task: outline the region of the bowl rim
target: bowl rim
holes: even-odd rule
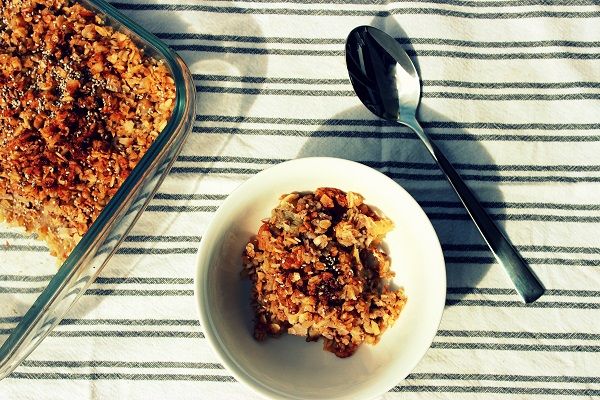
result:
[[[194,297],[202,331],[211,348],[221,362],[237,381],[260,396],[270,399],[293,400],[306,400],[306,398],[294,396],[273,388],[257,379],[239,366],[235,359],[225,347],[216,333],[210,312],[207,307],[208,302],[206,292],[202,287],[206,281],[209,265],[202,261],[203,255],[209,249],[215,238],[213,237],[223,214],[228,212],[229,205],[237,192],[268,174],[298,164],[320,162],[338,163],[356,168],[367,169],[373,173],[381,175],[408,195],[417,207],[418,212],[422,213],[434,240],[435,248],[431,249],[439,260],[439,269],[443,292],[439,296],[442,300],[437,308],[438,312],[435,325],[436,329],[432,331],[427,339],[429,344],[413,365],[408,368],[406,375],[400,377],[396,383],[386,386],[385,391],[379,391],[375,394],[363,389],[360,395],[346,394],[326,398],[332,400],[349,398],[356,399],[366,399],[373,398],[388,391],[397,384],[403,381],[406,377],[422,360],[431,346],[439,328],[444,311],[447,286],[445,261],[438,236],[428,216],[412,195],[397,182],[381,172],[362,163],[341,158],[331,157],[303,157],[282,162],[269,167],[257,173],[236,187],[227,197],[214,214],[203,235],[196,253],[195,263],[196,267],[194,278]]]

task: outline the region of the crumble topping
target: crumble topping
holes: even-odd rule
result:
[[[174,82],[166,66],[161,62],[149,57],[126,35],[105,24],[102,17],[72,0],[0,0],[0,219],[21,226],[47,241],[51,254],[61,260],[65,259],[165,126],[171,116],[175,94]]]
[[[285,333],[304,336],[308,342],[324,338],[324,349],[342,357],[351,356],[362,343],[376,344],[383,332],[397,320],[406,301],[403,289],[392,290],[387,283],[394,274],[390,270],[390,260],[380,247],[382,239],[393,227],[393,222],[381,217],[365,204],[362,195],[333,188],[319,188],[313,193],[285,193],[269,218],[264,220],[256,236],[247,244],[243,256],[244,273],[248,275],[253,284],[252,301],[256,313],[254,336],[258,341]]]

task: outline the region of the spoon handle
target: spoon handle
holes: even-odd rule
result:
[[[518,292],[526,303],[532,302],[539,298],[544,292],[543,286],[517,251],[512,244],[500,230],[451,164],[433,142],[427,136],[418,122],[415,120],[405,124],[416,132],[438,164],[466,209],[497,260],[505,269]]]

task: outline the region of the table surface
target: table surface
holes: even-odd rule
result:
[[[446,0],[385,1],[339,0],[307,2],[300,0],[225,1],[175,0],[119,0],[113,5],[169,44],[187,61],[197,83],[197,119],[190,137],[167,180],[118,253],[64,321],[10,377],[0,382],[0,399],[76,398],[80,399],[257,398],[225,371],[205,340],[197,318],[193,290],[196,248],[216,208],[234,188],[258,171],[285,160],[308,156],[335,156],[357,160],[385,172],[407,189],[426,210],[443,244],[448,276],[447,304],[440,328],[427,355],[408,378],[382,397],[386,399],[483,398],[589,398],[600,396],[600,101],[600,4],[593,0]],[[398,38],[418,64],[424,84],[419,119],[549,289],[539,301],[525,307],[493,258],[452,191],[417,139],[407,129],[381,122],[367,112],[354,95],[345,70],[344,41],[350,29],[363,23],[379,27]],[[14,287],[36,288],[41,284],[0,274],[0,294]],[[0,314],[0,334],[11,326]]]

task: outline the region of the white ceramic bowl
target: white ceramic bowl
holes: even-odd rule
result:
[[[195,289],[202,328],[208,340],[226,367],[236,379],[266,397],[280,399],[369,399],[388,391],[407,376],[427,351],[436,333],[444,307],[446,288],[445,266],[440,244],[430,221],[415,200],[395,182],[372,168],[348,160],[329,158],[304,158],[278,164],[255,175],[233,192],[220,207],[203,236],[198,252]],[[362,194],[366,202],[394,221],[395,227],[387,236],[384,243],[391,258],[391,267],[396,273],[394,284],[405,288],[408,301],[397,322],[385,332],[377,346],[363,345],[352,357],[341,359],[322,349],[322,341],[308,344],[302,337],[287,335],[257,343],[253,337],[253,312],[250,306],[250,283],[240,276],[242,255],[245,245],[277,204],[280,195],[294,191],[312,191],[324,185]]]

